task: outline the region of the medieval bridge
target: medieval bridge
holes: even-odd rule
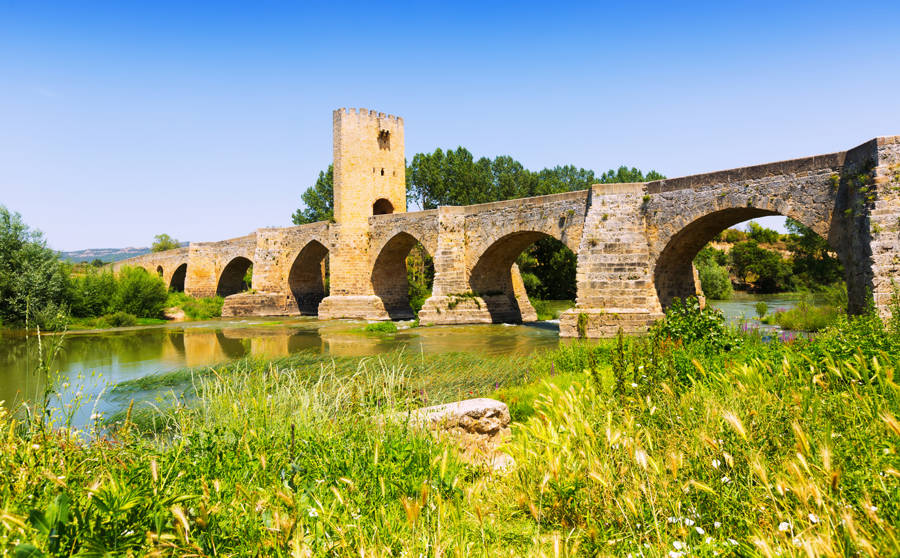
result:
[[[609,336],[622,327],[626,332],[641,331],[658,318],[674,298],[701,294],[692,260],[699,250],[721,230],[751,218],[779,214],[798,220],[826,238],[844,265],[851,311],[862,311],[871,295],[880,312],[886,313],[894,278],[900,279],[900,136],[873,139],[849,151],[647,183],[595,185],[589,190],[484,204],[406,213],[403,119],[363,109],[341,109],[334,112],[334,221],[282,228],[262,228],[247,236],[216,242],[196,242],[182,248],[117,262],[113,269],[132,264],[160,274],[171,287],[195,296],[225,295],[224,315],[317,315],[321,318],[401,319],[410,317],[405,259],[417,242],[435,259],[434,291],[419,314],[421,323],[446,324],[529,321],[536,319],[514,261],[533,242],[547,236],[560,240],[577,255],[577,305],[561,317],[560,335]],[[241,293],[244,274],[252,264],[252,290]]]

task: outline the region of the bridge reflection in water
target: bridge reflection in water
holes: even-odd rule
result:
[[[416,354],[424,353],[467,352],[479,354],[523,354],[539,349],[553,347],[560,343],[556,324],[514,325],[491,324],[403,329],[392,335],[365,334],[361,331],[365,321],[324,321],[303,317],[269,321],[265,319],[213,322],[137,328],[106,332],[68,333],[52,366],[60,372],[60,384],[67,382],[91,398],[111,384],[188,367],[200,367],[219,364],[246,357],[277,358],[304,351],[337,356],[370,356],[401,349]],[[0,335],[0,400],[10,404],[24,399],[33,400],[44,388],[45,380],[35,373],[38,362],[37,339],[6,333]],[[43,336],[43,346],[45,353],[58,336]],[[110,410],[109,404],[101,403],[100,410]]]

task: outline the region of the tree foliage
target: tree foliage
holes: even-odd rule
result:
[[[792,254],[792,271],[797,280],[808,287],[830,285],[841,280],[843,276],[843,267],[831,250],[826,240],[816,233],[810,228],[795,220],[788,218],[786,224],[789,234],[787,241],[787,245]]]
[[[66,296],[68,288],[68,269],[59,261],[56,253],[48,248],[41,232],[29,228],[22,219],[20,214],[11,212],[5,206],[0,206],[0,321],[6,324],[22,325],[26,323],[44,328],[56,329],[65,324],[66,308]]]
[[[333,220],[334,213],[333,198],[333,165],[329,165],[326,171],[321,171],[314,185],[307,189],[300,197],[305,207],[297,209],[292,216],[292,222],[297,225],[306,224],[321,221],[328,221]]]
[[[749,240],[734,245],[730,252],[732,263],[732,270],[741,282],[752,286],[754,290],[766,293],[779,292],[793,288],[791,264],[784,260],[779,252],[762,248],[756,240]]]
[[[163,233],[155,236],[151,248],[152,252],[160,252],[178,248],[180,244],[178,240],[173,238],[167,234]]]

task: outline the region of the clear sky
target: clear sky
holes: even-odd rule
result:
[[[477,156],[511,155],[532,169],[569,163],[599,171],[625,164],[677,176],[848,149],[875,136],[900,134],[900,2],[628,2],[572,4],[552,2],[385,2],[354,4],[269,1],[225,2],[133,2],[0,0],[0,202],[46,233],[51,246],[59,250],[150,245],[154,234],[165,232],[181,240],[217,240],[242,235],[262,226],[288,225],[300,195],[331,160],[331,110],[345,106],[373,108],[405,117],[407,154],[463,145]]]

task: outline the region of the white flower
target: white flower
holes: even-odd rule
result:
[[[32,449],[37,450],[41,449],[40,448],[40,445],[38,444],[32,444]]]
[[[678,523],[678,519],[675,517],[669,517],[667,520],[669,524],[674,524]]]
[[[877,506],[873,505],[869,505],[867,506],[866,506],[868,510],[874,512],[878,510]]]
[[[631,382],[631,387],[636,388],[639,386],[637,385],[639,384]]]
[[[790,529],[790,525],[788,522],[784,521],[780,523],[778,527],[779,531],[786,532]]]
[[[739,543],[735,540],[733,538],[729,538],[728,541],[732,546],[738,546]]]
[[[97,413],[93,413],[90,418],[91,421],[97,420],[101,418],[101,414]]]
[[[676,540],[672,542],[673,547],[677,550],[680,550],[686,546],[680,541]]]
[[[723,484],[727,484],[731,482],[731,479],[726,475],[720,479]]]
[[[719,529],[717,528],[721,527],[721,523],[719,521],[715,521],[713,525],[715,527],[713,528]]]
[[[689,518],[685,518],[683,521],[685,525],[690,526],[694,525],[694,521],[693,520]]]
[[[817,516],[815,514],[811,513],[808,516],[809,521],[814,524],[817,524],[819,520]]]
[[[705,543],[708,544],[712,543],[713,541],[712,537],[707,536],[705,539]]]
[[[684,554],[683,552],[669,551],[668,554],[669,558],[681,558]]]
[[[316,508],[311,507],[309,508],[308,509],[308,516],[312,518],[318,517],[318,512]]]
[[[718,469],[720,467],[721,463],[718,459],[713,459],[712,462],[712,466],[716,469]]]
[[[695,530],[698,534],[703,535],[705,534],[705,530],[702,527],[698,526],[694,528],[696,529]]]
[[[802,545],[801,541],[798,537],[794,537],[792,540],[792,544],[796,547],[801,547]]]

